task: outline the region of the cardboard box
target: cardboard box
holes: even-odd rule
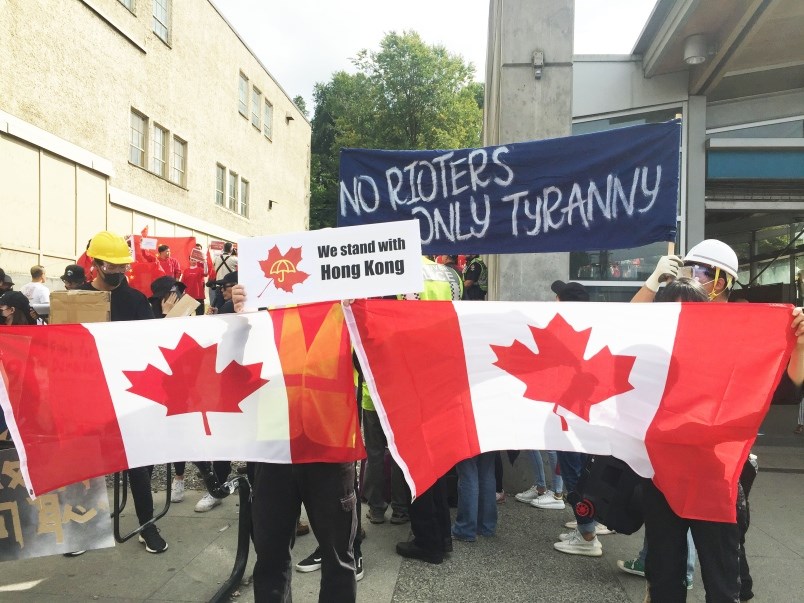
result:
[[[50,300],[50,309],[49,324],[61,324],[110,322],[110,292],[104,291],[95,291],[75,290],[73,291],[56,291],[51,293]]]
[[[199,305],[199,302],[190,296],[185,294],[178,301],[166,314],[164,318],[185,317],[193,315]]]

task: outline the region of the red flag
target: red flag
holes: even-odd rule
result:
[[[209,280],[217,280],[215,272],[214,261],[210,253],[209,248],[206,253],[207,278]]]
[[[485,451],[509,449],[573,450],[619,457],[642,476],[652,477],[676,513],[687,518],[734,522],[738,477],[792,348],[790,306],[751,304],[633,304],[421,302],[366,300],[353,303],[346,313],[350,331],[392,451],[415,494],[423,491],[457,462]]]
[[[1,371],[0,400],[21,460],[21,471],[33,496],[78,481],[132,467],[189,459],[234,459],[281,463],[352,462],[365,455],[359,431],[349,340],[339,304],[317,304],[268,312],[145,321],[29,327],[0,327]]]

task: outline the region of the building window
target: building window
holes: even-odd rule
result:
[[[187,148],[187,143],[181,139],[174,136],[173,143],[173,151],[171,173],[171,181],[180,186],[186,186],[186,170]]]
[[[145,159],[146,155],[145,150],[146,138],[147,118],[133,110],[131,111],[130,144],[130,152],[129,161],[132,163],[141,167],[145,167]]]
[[[245,217],[248,217],[249,189],[249,182],[246,180],[241,178],[240,187],[240,198],[237,213]]]
[[[153,30],[156,35],[167,44],[169,41],[169,0],[153,0]]]
[[[264,134],[267,138],[272,139],[273,108],[272,104],[266,99],[264,106],[263,129]]]
[[[127,8],[130,12],[134,13],[134,0],[118,0],[121,4]]]
[[[248,118],[248,102],[249,86],[248,79],[241,71],[239,78],[239,103],[238,108],[241,115]]]
[[[231,171],[229,172],[228,203],[227,208],[233,211],[236,210],[238,202],[238,177],[237,173]]]
[[[252,109],[251,122],[259,131],[260,127],[260,115],[262,104],[262,95],[260,91],[254,86],[252,93]]]
[[[152,150],[152,172],[164,178],[167,176],[166,170],[167,158],[167,131],[154,123],[153,129]]]
[[[226,168],[218,163],[216,166],[216,205],[225,207]]]

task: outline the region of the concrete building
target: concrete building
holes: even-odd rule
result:
[[[704,238],[720,238],[734,247],[740,259],[740,283],[747,289],[735,293],[756,301],[802,301],[796,275],[804,266],[804,41],[804,4],[798,0],[658,0],[630,56],[571,56],[573,0],[492,0],[487,74],[486,144],[493,144],[587,132],[678,118],[682,120],[681,176],[676,249],[683,252]],[[579,280],[591,287],[597,300],[628,300],[668,248],[664,242],[637,249],[558,254],[491,257],[494,299],[550,299],[549,283],[555,278]],[[533,51],[543,51],[544,65],[541,79],[534,78]]]
[[[205,248],[210,241],[305,229],[309,211],[310,123],[210,0],[28,0],[0,3],[0,267],[23,280],[33,264],[44,264],[51,279],[83,252],[91,235],[106,228],[121,234],[139,233],[147,225],[150,236],[194,236]]]

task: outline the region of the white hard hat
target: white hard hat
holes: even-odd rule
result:
[[[706,239],[691,248],[683,259],[684,263],[691,262],[697,262],[720,268],[729,274],[736,280],[738,269],[738,259],[736,254],[730,246],[716,239]]]

